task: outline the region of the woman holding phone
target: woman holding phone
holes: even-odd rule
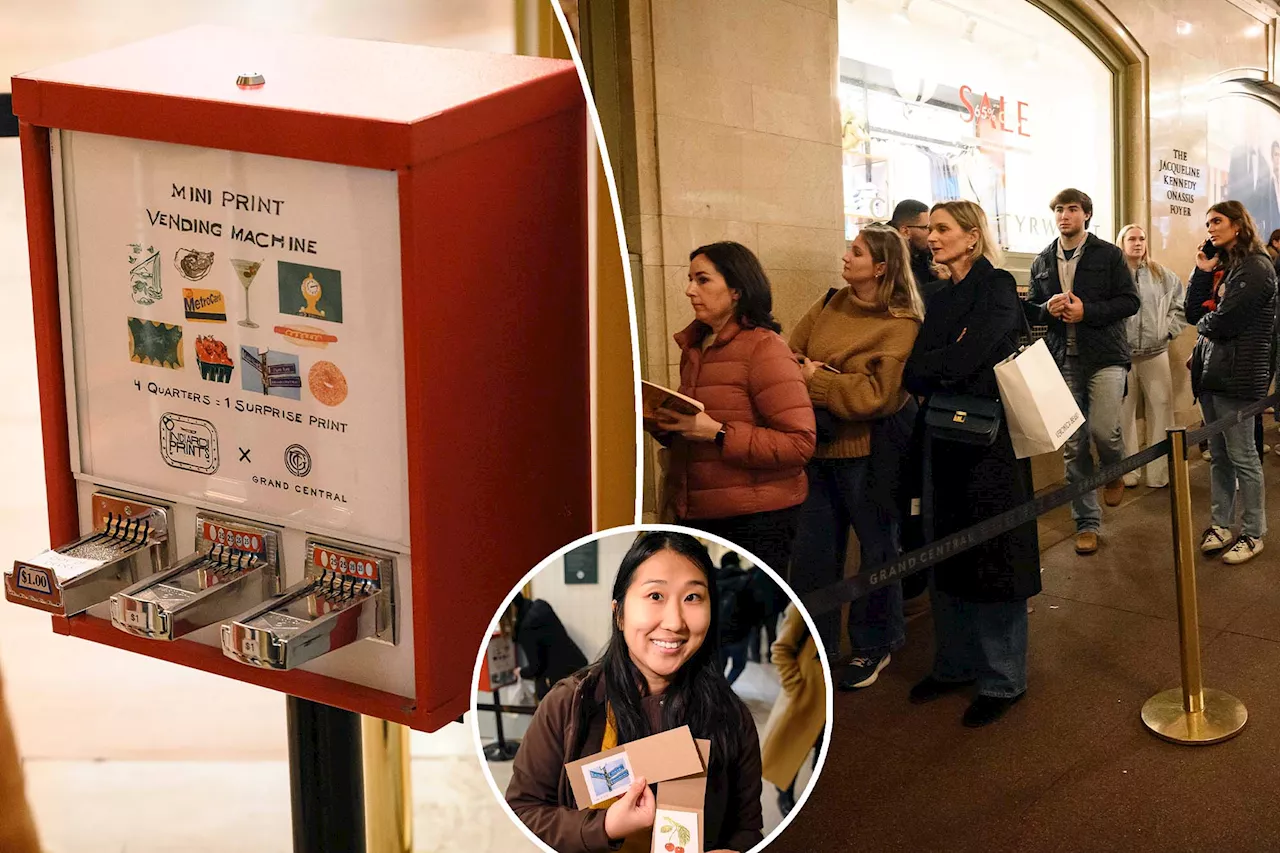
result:
[[[1185,311],[1188,322],[1195,323],[1199,335],[1190,362],[1192,389],[1198,399],[1206,424],[1232,415],[1267,395],[1272,376],[1277,294],[1276,273],[1257,234],[1255,223],[1245,207],[1235,200],[1212,205],[1205,218],[1209,239],[1197,254],[1196,265],[1187,292]],[[1201,536],[1202,553],[1221,556],[1227,564],[1241,564],[1262,552],[1266,526],[1262,462],[1254,435],[1256,418],[1244,418],[1209,438],[1211,457],[1211,523]],[[1242,507],[1242,527],[1238,538],[1231,533],[1237,502]]]
[[[506,799],[518,818],[546,844],[561,853],[604,853],[613,849],[648,853],[657,804],[646,780],[638,777],[620,798],[590,806],[576,802],[564,765],[580,758],[657,733],[688,725],[694,737],[711,740],[704,809],[704,843],[710,851],[747,851],[763,839],[761,755],[759,737],[750,712],[725,681],[717,649],[718,607],[712,562],[705,546],[689,534],[661,530],[640,533],[622,560],[613,587],[610,640],[600,658],[585,670],[558,683],[538,706],[515,760]]]

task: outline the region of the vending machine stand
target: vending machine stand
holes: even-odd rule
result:
[[[51,612],[53,631],[288,693],[297,850],[340,849],[319,817],[358,807],[358,713],[430,732],[456,720],[469,706],[473,654],[494,611],[518,579],[547,554],[592,529],[587,120],[583,90],[570,62],[201,26],[15,77],[11,86],[22,151],[51,551],[16,562],[3,578],[8,599]]]

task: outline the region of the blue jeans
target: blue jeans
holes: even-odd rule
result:
[[[1063,377],[1074,396],[1086,422],[1065,442],[1063,449],[1067,484],[1084,481],[1094,475],[1096,468],[1089,444],[1096,446],[1099,461],[1102,467],[1119,462],[1126,456],[1121,421],[1126,375],[1125,366],[1102,367],[1089,375],[1083,374],[1077,358],[1069,355],[1062,366]],[[1096,492],[1092,490],[1073,500],[1072,514],[1078,532],[1101,530],[1102,515]]]
[[[954,597],[932,586],[930,590],[935,631],[935,658],[932,675],[935,679],[945,682],[976,680],[978,695],[1011,699],[1027,690],[1028,619],[1025,600],[1005,602],[974,602]]]
[[[726,678],[731,686],[745,669],[747,662],[747,639],[738,642],[720,646],[721,668],[722,672],[726,664],[732,664]]]
[[[799,596],[843,579],[850,525],[857,536],[860,549],[860,573],[896,557],[899,553],[897,524],[890,508],[877,505],[870,494],[870,457],[851,459],[813,459],[808,466],[809,494],[801,509],[798,532],[792,554],[792,587]],[[847,630],[855,657],[877,658],[902,646],[905,640],[901,582],[895,581],[850,604]],[[839,654],[839,611],[820,615],[814,621],[830,656]]]
[[[1253,538],[1262,538],[1266,532],[1265,499],[1262,464],[1254,441],[1254,417],[1246,419],[1209,438],[1211,456],[1211,512],[1213,524],[1230,528],[1235,516],[1237,487],[1242,507],[1242,533]],[[1231,415],[1248,406],[1251,402],[1204,392],[1200,397],[1200,404],[1206,424]]]

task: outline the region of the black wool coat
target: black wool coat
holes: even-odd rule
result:
[[[980,258],[963,280],[947,286],[934,295],[904,373],[903,385],[913,394],[928,397],[937,393],[957,393],[999,399],[994,366],[1017,350],[1021,304],[1012,275]],[[1007,426],[1002,423],[994,445],[983,447],[940,440],[933,442],[931,482],[922,483],[922,489],[932,489],[935,540],[1025,503],[1034,496],[1029,460],[1016,460]],[[1041,588],[1039,543],[1036,523],[1032,521],[937,564],[933,570],[938,588],[963,600],[986,602],[1017,601],[1039,593]],[[917,423],[915,457],[921,456],[927,436],[923,421],[926,404]]]

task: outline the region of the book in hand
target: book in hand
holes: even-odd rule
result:
[[[683,415],[694,415],[705,410],[705,406],[701,402],[660,385],[642,380],[641,384],[643,420],[654,421],[658,419],[660,408]]]

